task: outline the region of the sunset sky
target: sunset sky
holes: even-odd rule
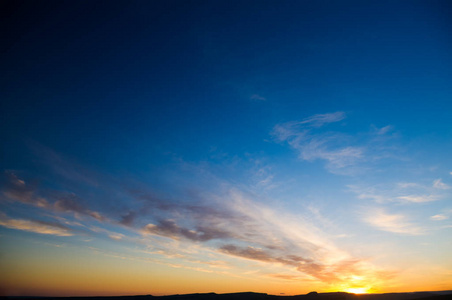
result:
[[[0,101],[0,295],[109,295],[253,292],[293,295],[312,291],[393,292],[452,289],[452,1],[275,1],[154,1],[3,1]]]

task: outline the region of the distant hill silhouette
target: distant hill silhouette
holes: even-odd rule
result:
[[[0,299],[10,299],[43,300],[47,299],[56,300],[139,300],[452,300],[452,290],[450,291],[428,292],[400,293],[372,294],[354,294],[342,292],[328,293],[322,293],[312,292],[305,295],[285,296],[270,295],[263,293],[255,293],[251,292],[235,293],[222,294],[210,293],[188,294],[163,296],[141,295],[137,296],[93,297],[0,297]]]

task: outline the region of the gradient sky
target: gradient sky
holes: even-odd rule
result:
[[[0,100],[0,169],[0,294],[5,295],[108,295],[254,291],[275,294],[303,294],[311,291],[388,292],[452,289],[452,6],[450,1],[211,1],[3,1]]]

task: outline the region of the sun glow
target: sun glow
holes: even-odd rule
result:
[[[363,294],[368,293],[368,289],[366,288],[348,288],[344,290],[349,293],[359,294]]]

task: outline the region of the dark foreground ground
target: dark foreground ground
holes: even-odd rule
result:
[[[452,300],[452,290],[448,291],[432,292],[397,293],[377,294],[364,294],[360,295],[340,292],[336,293],[319,293],[313,292],[306,295],[286,296],[279,296],[248,292],[244,293],[218,294],[213,293],[197,294],[172,295],[168,296],[154,296],[150,295],[132,296],[102,297],[0,297],[0,299],[29,300],[42,300],[46,299],[57,300],[140,300],[448,300]]]

